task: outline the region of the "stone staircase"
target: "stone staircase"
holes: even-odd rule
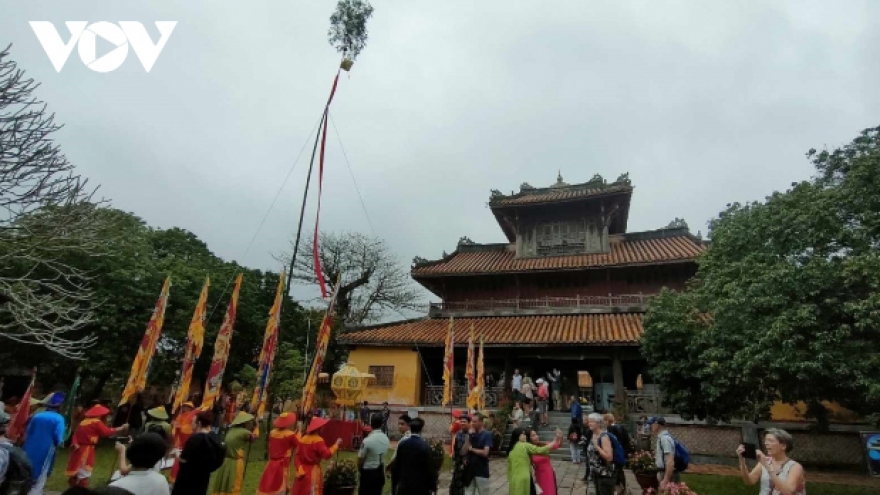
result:
[[[565,439],[559,449],[551,453],[551,458],[555,460],[571,461],[569,445],[567,438],[568,429],[571,423],[571,416],[569,412],[548,412],[548,426],[539,426],[535,429],[529,420],[521,422],[521,427],[526,427],[538,430],[541,441],[548,442],[552,442],[555,438],[555,432],[557,428],[561,430]],[[502,451],[506,452],[509,444],[511,434],[514,428],[509,424],[502,444]]]

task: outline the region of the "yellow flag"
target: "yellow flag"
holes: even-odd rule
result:
[[[239,294],[243,275],[238,274],[224,320],[215,342],[213,359],[205,385],[205,390],[201,406],[201,410],[209,410],[219,396],[226,365],[228,359],[232,334],[236,317]]]
[[[181,373],[181,379],[179,387],[176,393],[172,409],[173,412],[178,411],[181,406],[189,397],[189,391],[193,373],[193,368],[203,349],[205,326],[207,297],[210,284],[209,278],[206,278],[191,321],[188,331],[185,353]]]
[[[170,286],[170,277],[166,277],[159,298],[156,304],[132,366],[131,372],[119,404],[121,406],[146,388],[146,381],[152,359],[161,334]]]
[[[446,345],[444,361],[444,368],[443,375],[444,383],[443,406],[450,404],[453,400],[454,386],[453,388],[454,370],[454,319],[450,317],[449,329],[446,339]]]

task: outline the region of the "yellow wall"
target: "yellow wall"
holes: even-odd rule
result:
[[[386,401],[393,405],[405,405],[410,406],[419,405],[421,382],[421,370],[418,353],[408,348],[380,347],[360,347],[350,351],[348,362],[357,368],[360,372],[369,373],[369,366],[394,366],[394,382],[393,387],[385,387],[371,386],[366,389],[361,401],[365,400],[371,403],[381,403]]]
[[[801,402],[793,405],[777,402],[771,407],[771,419],[775,421],[806,421],[805,416],[807,408],[806,404]],[[853,422],[861,420],[856,414],[835,403],[821,402],[829,411],[829,417],[832,422]]]

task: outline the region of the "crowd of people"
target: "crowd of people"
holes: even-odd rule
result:
[[[125,495],[241,495],[250,444],[255,441],[256,417],[241,410],[228,422],[224,438],[217,433],[213,410],[201,411],[188,401],[172,421],[164,407],[144,410],[145,420],[137,432],[126,422],[112,427],[111,410],[98,403],[84,411],[69,440],[70,455],[65,470],[70,495],[93,493],[90,489],[98,441],[103,438],[116,437],[117,468],[104,492]],[[636,442],[612,414],[587,413],[573,395],[568,404],[571,420],[567,435],[557,429],[552,442],[541,442],[539,430],[548,424],[539,404],[535,421],[525,418],[518,402],[509,420],[512,431],[507,451],[507,479],[511,495],[557,495],[557,479],[548,455],[568,442],[573,464],[586,464],[583,481],[590,483],[598,495],[618,495],[626,492],[625,459],[637,450]],[[358,452],[358,495],[380,495],[389,480],[393,495],[427,495],[439,492],[439,470],[432,447],[422,436],[425,420],[402,415],[396,419],[400,439],[388,462],[390,410],[387,403],[374,413],[365,405],[366,434]],[[321,492],[323,481],[322,461],[332,458],[343,441],[328,446],[320,433],[330,420],[316,416],[299,421],[296,414],[284,411],[274,421],[268,439],[268,461],[261,475],[256,495],[313,495]],[[54,467],[57,450],[65,444],[66,424],[58,409],[65,403],[64,393],[56,393],[39,402],[42,410],[30,417],[20,451],[5,435],[10,416],[0,411],[0,488],[19,481],[25,458],[28,478],[17,494],[41,495]],[[793,444],[792,436],[783,430],[771,429],[764,432],[763,451],[745,443],[737,449],[742,479],[748,485],[760,484],[760,495],[805,495],[805,469],[789,457]],[[494,440],[484,413],[457,411],[451,442],[452,472],[449,495],[482,495],[490,492],[489,459]],[[645,418],[643,432],[655,437],[654,455],[659,488],[680,482],[679,444],[669,431],[664,417]],[[536,400],[557,400],[550,387],[542,394],[540,387],[550,385],[541,378]],[[530,391],[525,375],[517,398],[524,399]],[[756,465],[750,469],[746,459],[756,459]]]

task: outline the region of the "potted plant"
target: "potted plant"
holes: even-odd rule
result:
[[[650,490],[656,490],[659,486],[659,482],[657,478],[657,470],[654,457],[649,451],[637,451],[629,457],[628,465],[635,475],[638,483],[646,495]]]
[[[442,468],[446,455],[445,445],[442,439],[435,438],[428,441],[432,449],[432,458],[435,464],[436,470],[437,468],[438,473]]]
[[[665,488],[657,490],[651,488],[644,492],[647,495],[699,495],[684,483],[670,483]]]
[[[358,479],[358,470],[356,464],[350,460],[341,460],[343,461],[334,462],[326,472],[324,476],[323,486],[325,495],[352,495],[357,487]]]

